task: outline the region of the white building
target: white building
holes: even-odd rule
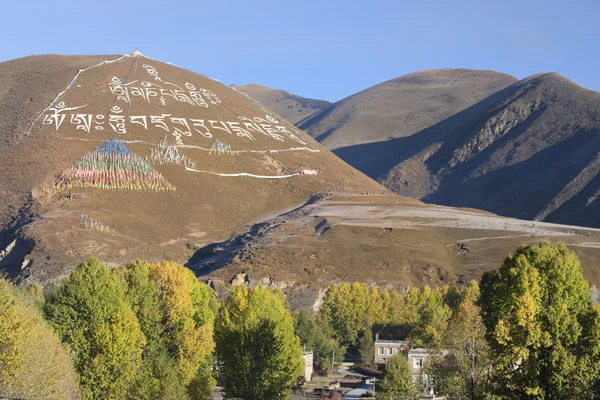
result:
[[[408,350],[408,362],[412,369],[412,374],[414,380],[421,377],[421,369],[425,366],[427,361],[430,357],[430,351],[425,348],[417,348]]]
[[[304,378],[306,382],[308,382],[312,380],[313,368],[313,352],[309,352],[305,351],[302,356],[303,361],[304,365]]]
[[[412,370],[413,381],[419,384],[419,387],[422,388],[422,393],[433,396],[434,392],[432,383],[427,375],[422,370],[431,356],[431,350],[424,348],[415,348],[409,350],[407,355],[409,364]]]
[[[375,344],[375,355],[374,359],[375,363],[381,364],[386,363],[392,358],[400,353],[407,348],[407,341],[391,340],[381,340],[376,337]]]

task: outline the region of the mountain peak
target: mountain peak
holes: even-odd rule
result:
[[[516,82],[516,77],[491,71],[482,71],[462,69],[435,69],[415,72],[392,79],[364,90],[341,100],[328,109],[315,114],[300,123],[300,127],[331,149],[409,136],[459,112],[492,94]]]
[[[268,87],[255,83],[250,83],[246,84],[240,85],[233,84],[235,85],[231,85],[232,87],[246,89],[246,88],[257,89],[278,90],[276,89],[272,89]]]

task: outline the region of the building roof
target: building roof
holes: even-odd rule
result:
[[[376,346],[378,344],[400,345],[404,345],[408,342],[404,341],[398,340],[381,340],[377,339],[375,342]]]
[[[430,354],[430,350],[426,348],[413,348],[415,349],[411,349],[408,351],[408,355],[426,355]]]

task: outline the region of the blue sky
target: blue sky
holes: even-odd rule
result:
[[[139,50],[146,55],[176,64],[230,84],[256,83],[286,90],[303,96],[335,101],[388,79],[422,69],[454,67],[497,70],[522,78],[538,72],[557,72],[585,87],[600,91],[600,1],[596,0],[513,0],[493,1],[477,0],[365,1],[355,0],[217,1],[185,0],[155,1],[16,0],[3,2],[3,21],[0,25],[0,61],[33,54],[122,54]]]

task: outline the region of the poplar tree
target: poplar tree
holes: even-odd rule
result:
[[[79,266],[76,270],[45,303],[44,310],[48,320],[61,339],[68,344],[74,355],[76,369],[80,376],[84,398],[103,399],[123,399],[131,386],[142,360],[142,352],[146,342],[135,315],[128,304],[124,300],[124,295],[122,287],[105,266],[96,259],[90,259]]]
[[[150,280],[155,284],[158,301],[161,312],[160,318],[161,332],[172,355],[177,362],[179,376],[182,383],[187,389],[192,398],[201,398],[209,396],[215,384],[212,374],[212,356],[215,346],[213,331],[215,316],[214,312],[216,300],[214,291],[206,285],[200,282],[191,270],[171,261],[165,261],[149,265]]]
[[[384,291],[379,291],[377,287],[356,282],[350,285],[346,283],[339,285],[334,285],[329,288],[324,297],[320,312],[330,323],[334,338],[344,345],[358,346],[359,333],[364,329],[369,329],[376,323],[388,322],[390,315],[389,307],[391,300],[390,294]]]
[[[207,286],[199,282],[190,270],[173,262],[166,261],[156,264],[150,264],[142,260],[137,260],[123,268],[115,269],[114,273],[118,276],[125,288],[127,300],[131,305],[139,321],[142,330],[148,341],[143,353],[143,361],[130,394],[131,399],[170,399],[207,398],[215,385],[211,374],[214,343],[212,332],[214,317],[213,307],[216,302],[214,291]]]
[[[484,399],[488,389],[491,367],[491,362],[489,358],[489,347],[485,338],[486,329],[481,319],[480,310],[472,301],[472,297],[466,296],[458,306],[451,319],[447,330],[444,334],[443,343],[440,349],[436,349],[428,367],[431,371],[428,373],[434,377],[436,393],[449,396],[451,398],[463,398],[471,400]]]
[[[563,244],[543,242],[535,246],[523,246],[505,260],[499,271],[488,272],[482,277],[481,296],[483,319],[487,329],[487,337],[491,350],[498,393],[514,399],[542,399],[591,398],[591,384],[598,379],[600,355],[600,314],[592,303],[588,282],[583,278],[580,263],[576,255]]]
[[[299,337],[301,345],[314,354],[315,367],[328,372],[337,367],[342,363],[346,352],[346,347],[339,344],[332,336],[329,324],[322,314],[318,314],[318,321],[307,309],[302,309],[294,314],[295,334]]]
[[[291,392],[292,387],[302,374],[302,351],[298,337],[294,333],[294,321],[280,291],[259,287],[249,290],[246,286],[241,285],[235,287],[222,305],[215,326],[216,353],[226,398],[243,398],[247,400],[265,400],[286,398]]]
[[[0,397],[29,399],[60,400],[74,400],[80,398],[79,379],[67,351],[51,329],[43,319],[41,314],[34,301],[17,292],[15,288],[5,280],[0,277]]]

